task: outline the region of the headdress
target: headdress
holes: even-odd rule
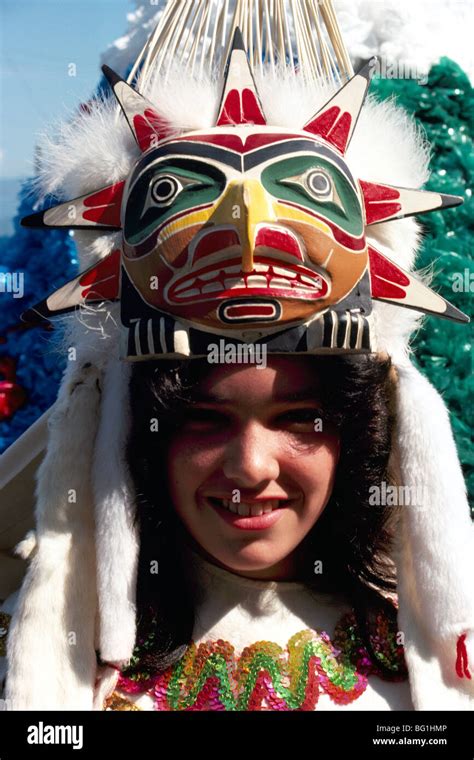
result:
[[[127,123],[107,101],[91,107],[86,135],[104,141],[107,136],[128,155],[123,165],[107,167],[111,178],[99,185],[83,171],[75,182],[72,171],[61,186],[83,184],[76,197],[23,219],[24,225],[74,229],[84,259],[93,260],[77,277],[27,311],[22,318],[31,325],[74,311],[81,315],[69,333],[78,354],[65,373],[58,398],[49,416],[47,449],[37,474],[36,532],[17,549],[31,560],[17,603],[9,639],[7,695],[18,708],[43,708],[45,698],[43,677],[47,671],[49,707],[100,707],[100,696],[113,672],[105,671],[94,697],[97,649],[103,660],[122,665],[131,657],[136,631],[135,591],[139,542],[133,520],[133,494],[124,455],[129,426],[128,393],[131,360],[205,356],[212,342],[263,344],[269,353],[316,354],[376,352],[390,355],[397,371],[397,439],[393,447],[404,486],[423,489],[422,504],[405,507],[398,536],[399,622],[403,631],[415,705],[420,708],[468,706],[474,695],[462,657],[474,656],[474,594],[464,585],[474,569],[473,537],[463,480],[445,406],[440,396],[409,360],[408,338],[421,312],[462,322],[469,319],[412,273],[417,227],[402,218],[462,203],[459,197],[407,188],[389,175],[405,152],[419,156],[419,144],[395,108],[365,102],[374,60],[334,91],[321,74],[313,82],[281,65],[266,84],[263,73],[257,81],[257,60],[234,22],[218,99],[211,97],[189,116],[189,128],[174,117],[168,77],[150,76],[153,66],[148,58],[134,87],[106,66],[104,72]],[[200,78],[188,74],[174,79],[175,97],[200,81],[214,94],[216,84],[205,76],[201,59]],[[380,168],[375,168],[366,147],[386,148],[392,136],[402,156],[379,156]],[[170,2],[161,20],[161,41],[179,21],[178,5]],[[32,458],[25,435],[15,446],[26,466]],[[313,112],[297,123],[298,111],[309,111],[308,93],[318,93]],[[260,61],[273,42],[257,34]],[[286,117],[280,120],[266,111],[278,99]],[[337,61],[338,72],[350,73],[342,52]],[[68,630],[77,633],[74,648],[67,641]],[[159,35],[155,31],[146,46],[149,51]],[[91,319],[84,335],[84,315]]]
[[[119,247],[24,314],[24,320],[43,320],[87,304],[118,299],[121,304],[121,358],[142,359],[173,355],[205,355],[210,338],[219,336],[247,342],[264,342],[270,352],[371,351],[370,324],[373,299],[460,321],[469,321],[466,316],[366,240],[372,225],[463,203],[462,198],[366,181],[353,175],[345,157],[366,96],[374,61],[370,62],[322,106],[298,131],[268,125],[249,65],[242,34],[236,29],[228,62],[215,127],[170,137],[173,129],[160,114],[158,108],[107,67],[103,68],[141,153],[126,179],[22,219],[24,225],[122,231]]]

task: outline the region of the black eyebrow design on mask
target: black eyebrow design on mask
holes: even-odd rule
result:
[[[144,159],[140,166],[140,174],[158,159],[162,157],[172,159],[174,155],[180,155],[188,157],[191,160],[198,157],[217,161],[237,170],[242,171],[242,156],[233,152],[218,146],[195,142],[188,141],[180,143],[174,143],[170,152],[170,147],[165,145],[150,152],[149,160]]]
[[[250,154],[244,155],[244,171],[251,169],[273,158],[294,153],[299,153],[306,151],[322,157],[335,164],[352,185],[355,190],[357,189],[355,181],[347,166],[344,161],[337,156],[335,152],[322,145],[317,145],[312,141],[303,138],[269,145],[259,149]]]
[[[304,139],[291,140],[275,143],[258,149],[248,154],[241,155],[216,145],[187,141],[180,143],[174,143],[170,152],[169,147],[165,145],[150,152],[150,156],[144,159],[140,166],[140,174],[143,174],[146,169],[158,159],[164,157],[172,159],[174,155],[187,157],[191,160],[195,158],[212,159],[241,172],[245,172],[273,158],[288,156],[305,151],[324,158],[336,165],[357,192],[357,186],[353,177],[344,161],[337,156],[335,152],[322,145],[316,145],[313,141]],[[131,186],[135,181],[135,177],[131,178]]]

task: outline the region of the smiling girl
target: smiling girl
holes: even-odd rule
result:
[[[461,470],[444,401],[410,361],[409,338],[423,313],[463,323],[469,318],[413,274],[419,234],[413,215],[460,204],[463,198],[419,190],[428,178],[426,147],[415,125],[393,104],[366,99],[374,60],[354,75],[329,1],[312,4],[336,49],[330,67],[326,48],[290,65],[310,40],[323,39],[305,17],[306,2],[272,3],[283,30],[291,6],[298,45],[286,53],[256,13],[254,46],[247,50],[237,17],[245,7],[247,21],[262,4],[237,2],[232,23],[217,12],[211,40],[195,38],[189,57],[166,53],[172,28],[184,33],[188,4],[169,1],[164,24],[150,38],[127,81],[104,66],[113,101],[100,96],[40,148],[38,182],[45,194],[63,192],[63,202],[22,219],[25,226],[74,228],[83,272],[21,315],[29,325],[74,312],[63,344],[70,360],[40,446],[34,429],[15,449],[10,504],[22,503],[24,484],[46,449],[37,473],[35,529],[16,548],[30,564],[15,603],[8,637],[6,697],[15,709],[301,711],[473,709],[474,595],[466,580],[474,576],[473,534]],[[223,342],[237,358],[247,345],[266,358],[259,366],[210,362],[210,349]],[[392,505],[383,496],[391,491],[423,494],[420,501]],[[194,64],[198,48],[203,54],[197,75]]]
[[[108,709],[280,709],[333,709],[350,704],[356,709],[412,709],[392,595],[395,587],[391,533],[398,509],[368,505],[369,487],[388,478],[388,460],[391,448],[393,391],[390,376],[390,362],[367,357],[273,357],[265,369],[240,365],[211,368],[204,359],[176,364],[153,362],[136,365],[130,388],[133,422],[127,453],[136,489],[141,548],[138,587],[139,641],[131,666],[122,673],[114,693],[105,701]]]

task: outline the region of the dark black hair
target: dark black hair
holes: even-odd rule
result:
[[[308,561],[302,563],[304,583],[319,591],[344,593],[353,607],[366,649],[375,657],[369,635],[369,625],[373,616],[381,611],[395,621],[396,609],[389,597],[396,593],[396,577],[391,555],[394,527],[399,515],[398,508],[369,504],[370,487],[394,481],[388,469],[394,425],[394,405],[391,361],[374,355],[308,357],[314,364],[324,416],[340,430],[341,450],[332,495],[323,513],[301,544],[299,551]],[[152,673],[162,671],[181,658],[192,638],[194,623],[193,603],[179,549],[184,530],[169,497],[165,471],[166,445],[192,400],[193,391],[211,367],[205,358],[182,361],[165,360],[140,362],[134,364],[130,386],[132,421],[126,455],[136,494],[136,520],[139,526],[140,554],[137,584],[137,644],[140,648],[140,662],[135,658],[131,664]],[[324,572],[317,576],[314,572],[314,559],[322,559]],[[150,572],[151,562],[158,562],[158,573]],[[159,434],[153,431],[153,418],[158,420]]]

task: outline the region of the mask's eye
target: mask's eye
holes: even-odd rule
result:
[[[319,202],[332,202],[342,207],[342,205],[334,182],[331,176],[326,171],[321,168],[313,168],[308,170],[303,174],[278,180],[283,184],[302,188],[310,197]]]
[[[156,206],[164,206],[169,205],[183,188],[183,186],[177,178],[171,175],[165,175],[157,178],[151,185],[151,196]]]
[[[153,177],[149,184],[146,197],[140,218],[142,218],[150,208],[161,208],[165,209],[171,206],[183,191],[194,186],[205,187],[206,183],[198,181],[182,176],[176,176],[170,173],[164,173]]]
[[[312,170],[306,177],[306,182],[309,190],[321,199],[329,199],[333,191],[333,183],[326,173],[320,170]]]

